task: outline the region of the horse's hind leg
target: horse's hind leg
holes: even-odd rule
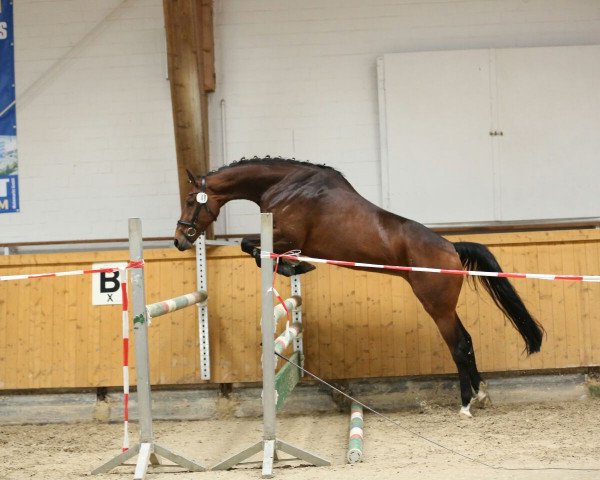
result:
[[[472,340],[470,335],[460,320],[460,319],[456,313],[456,320],[462,330],[462,333],[465,339],[465,342],[468,346],[468,354],[467,356],[469,376],[472,388],[476,396],[472,399],[471,403],[477,402],[480,408],[492,403],[487,391],[487,385],[483,380],[476,366],[476,360],[473,347]]]
[[[409,281],[415,294],[425,309],[434,320],[443,338],[449,349],[458,371],[461,397],[461,413],[471,418],[470,407],[473,396],[473,382],[477,382],[477,390],[480,378],[475,365],[473,349],[471,339],[455,311],[462,283],[462,278],[446,276],[427,276],[415,274],[409,276]],[[460,261],[457,256],[452,256],[443,263],[444,258],[438,261],[445,268],[460,268]]]
[[[472,345],[471,338],[462,325],[456,314],[454,313],[443,317],[433,317],[458,369],[461,399],[461,408],[460,413],[470,418],[472,416],[470,412],[470,407],[473,397],[473,382],[476,381],[479,375],[476,370]]]

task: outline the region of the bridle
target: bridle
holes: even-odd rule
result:
[[[208,196],[206,193],[206,177],[202,176],[200,180],[200,190],[196,196],[196,206],[191,221],[187,222],[187,221],[180,220],[176,223],[180,226],[187,227],[183,232],[185,238],[192,243],[194,242],[194,238],[198,232],[198,226],[196,225],[200,212],[204,208],[212,218],[212,221],[216,221],[217,217],[213,213],[208,205]]]

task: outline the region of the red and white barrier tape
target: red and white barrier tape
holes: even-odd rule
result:
[[[279,267],[279,257],[276,260],[271,290],[275,298],[283,308],[288,318],[291,318],[291,315],[286,305],[284,300],[276,289],[275,287],[278,269]],[[274,326],[277,328],[277,325]]]
[[[84,270],[80,270],[60,272],[37,274],[26,274],[16,275],[0,276],[0,281],[32,279],[54,277],[70,276],[91,274],[100,273],[112,273],[120,269],[115,267],[113,268],[108,268]],[[143,259],[142,261],[131,261],[127,264],[126,269],[135,268],[142,268],[144,265]]]
[[[314,263],[328,264],[347,267],[369,268],[376,269],[416,272],[471,276],[484,276],[489,277],[512,278],[550,280],[565,280],[587,282],[600,282],[600,275],[562,275],[548,274],[526,273],[493,272],[460,270],[431,268],[425,267],[414,267],[386,265],[344,261],[315,258],[298,255],[278,254],[267,252],[262,252],[261,255],[267,258],[280,259],[284,259]]]

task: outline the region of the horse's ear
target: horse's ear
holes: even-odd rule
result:
[[[191,170],[186,169],[186,172],[188,176],[189,183],[194,184],[196,183],[196,180],[194,176],[190,171]]]

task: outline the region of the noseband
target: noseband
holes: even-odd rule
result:
[[[196,196],[196,201],[197,203],[191,221],[187,222],[188,221],[179,220],[177,224],[184,227],[188,227],[182,232],[185,238],[192,243],[198,231],[198,228],[196,224],[200,213],[202,209],[205,209],[212,218],[214,222],[217,218],[208,206],[208,196],[206,193],[206,176],[201,176],[200,190]]]

